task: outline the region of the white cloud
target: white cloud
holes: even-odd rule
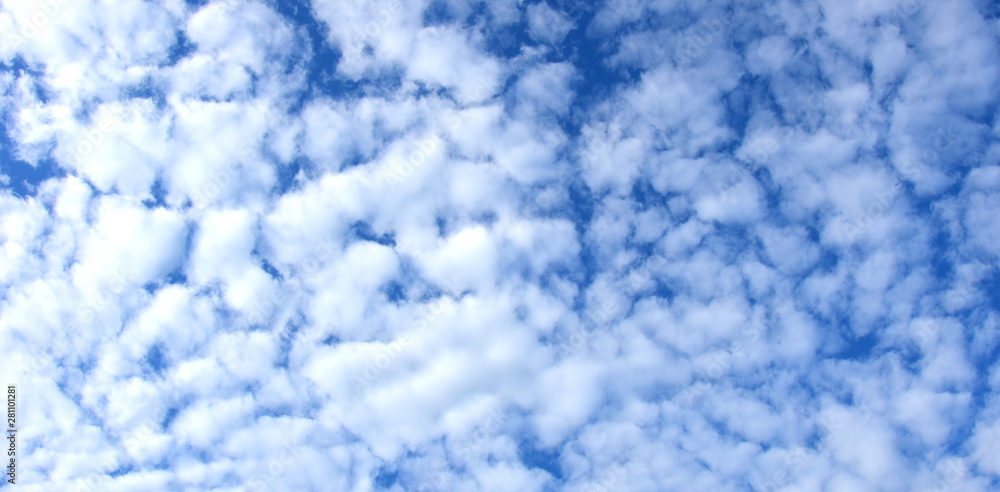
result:
[[[526,13],[530,35],[533,39],[553,44],[559,44],[574,27],[573,21],[558,11],[551,8],[547,2],[543,2],[528,6]]]
[[[461,103],[475,103],[490,99],[503,81],[501,67],[498,62],[469,45],[473,42],[465,35],[453,29],[429,27],[420,31],[414,40],[413,50],[406,65],[407,74],[414,80],[454,89],[456,99]]]
[[[2,4],[0,14],[0,89],[5,93],[0,206],[0,371],[20,386],[19,485],[30,489],[439,490],[988,490],[998,475],[995,355],[1000,338],[995,302],[1000,206],[995,83],[1000,71],[996,21],[975,2],[815,2],[715,7],[694,2],[390,2],[314,0],[300,6],[237,0],[204,3],[46,0]]]

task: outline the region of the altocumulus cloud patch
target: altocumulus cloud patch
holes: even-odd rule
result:
[[[1000,92],[1000,10],[990,2],[925,0],[768,2],[323,0],[259,1],[26,0],[0,6],[0,372],[7,399],[5,490],[497,491],[663,491],[676,490],[983,491],[1000,489],[1000,219]]]

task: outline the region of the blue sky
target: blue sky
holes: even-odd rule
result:
[[[19,390],[17,485],[25,490],[662,491],[669,490],[982,491],[1000,489],[1000,168],[1000,8],[986,0],[761,2],[369,0],[246,1],[32,0],[0,6],[0,375]]]

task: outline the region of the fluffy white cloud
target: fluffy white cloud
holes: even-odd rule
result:
[[[526,11],[529,33],[533,39],[553,44],[559,44],[574,27],[574,22],[559,11],[555,10],[545,2],[528,6]]]
[[[0,107],[4,132],[0,145],[0,371],[19,390],[18,486],[31,490],[744,490],[993,490],[1000,479],[997,451],[1000,324],[997,302],[1000,184],[996,83],[1000,73],[996,14],[978,2],[774,2],[728,6],[650,1],[377,2],[362,0],[160,2],[36,0],[0,6]]]

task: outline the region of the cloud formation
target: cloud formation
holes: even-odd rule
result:
[[[663,490],[993,490],[1000,487],[1000,232],[999,11],[980,1],[787,2],[533,1],[262,1],[30,0],[0,6],[0,350],[0,375],[19,390],[18,477],[16,487],[32,490],[658,491]]]

